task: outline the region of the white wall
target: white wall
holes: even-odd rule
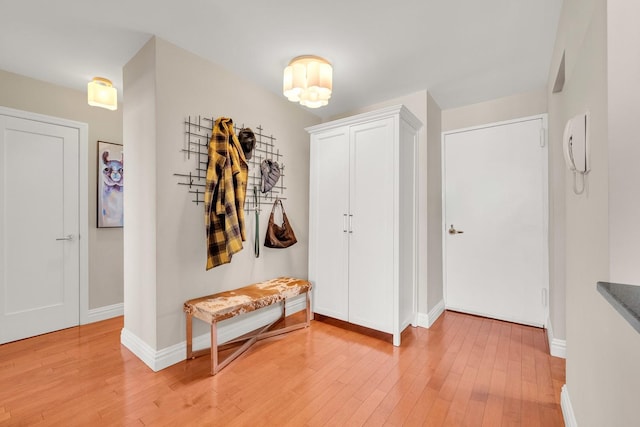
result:
[[[125,142],[137,138],[143,138],[140,155],[133,159],[127,157],[130,167],[146,171],[138,180],[128,184],[138,186],[138,193],[155,192],[155,207],[149,200],[139,207],[129,206],[137,211],[152,210],[152,213],[138,213],[140,221],[155,221],[148,233],[129,226],[125,231],[125,242],[139,240],[136,257],[143,260],[149,275],[142,271],[134,258],[125,270],[125,291],[132,299],[125,298],[125,328],[141,339],[154,350],[166,349],[185,342],[185,323],[182,305],[187,300],[282,275],[307,277],[308,265],[309,137],[304,128],[321,122],[318,117],[279,95],[268,92],[230,73],[216,65],[155,37],[125,68]],[[261,247],[261,257],[256,259],[253,253],[253,215],[247,215],[247,240],[242,251],[234,256],[231,263],[205,271],[206,254],[203,204],[191,203],[192,197],[173,174],[191,171],[195,164],[179,152],[184,147],[185,135],[184,119],[195,115],[210,117],[229,116],[238,123],[255,128],[259,125],[277,138],[275,144],[282,154],[286,177],[285,208],[298,240],[298,244],[283,250]],[[150,306],[156,307],[155,317],[144,328],[154,335],[150,339],[137,325],[143,321],[136,313]],[[262,242],[271,206],[263,205],[260,224]],[[155,80],[155,88],[138,88],[152,83],[131,83],[137,74]],[[146,156],[142,156],[143,146],[153,139],[153,144]],[[139,280],[146,281],[144,294],[133,290],[140,286]],[[140,96],[132,94],[129,90],[141,90]],[[205,328],[199,327],[195,334],[205,332]],[[155,105],[147,105],[149,96]]]
[[[552,130],[550,146],[561,145],[562,131],[567,119],[581,112],[590,111],[591,171],[587,177],[588,189],[582,196],[573,194],[573,182],[569,171],[565,167],[565,225],[566,334],[567,346],[566,379],[571,401],[577,417],[578,425],[626,425],[613,422],[605,413],[610,412],[604,407],[611,407],[611,394],[595,390],[605,383],[606,370],[604,354],[608,351],[603,340],[607,341],[605,306],[606,302],[596,290],[596,281],[609,278],[608,259],[608,177],[606,87],[606,14],[604,1],[598,0],[586,3],[580,0],[580,7],[589,11],[590,15],[584,15],[589,21],[582,40],[569,38],[566,45],[561,37],[557,42],[554,58],[559,58],[564,50],[566,57],[566,83],[562,92],[550,96],[549,111]],[[579,2],[565,2],[561,19],[560,37],[573,29],[577,22],[566,14]],[[551,153],[557,163],[562,164],[561,152],[554,149]]]
[[[427,197],[426,204],[428,224],[427,237],[428,289],[427,293],[428,297],[427,305],[425,308],[430,315],[429,322],[433,323],[436,313],[432,312],[438,308],[444,309],[443,270],[443,245],[442,192],[442,150],[441,137],[442,111],[429,92],[427,95],[427,181]]]
[[[0,105],[21,110],[88,123],[89,127],[88,144],[88,159],[82,159],[88,163],[89,180],[88,184],[89,264],[89,310],[122,303],[123,299],[123,262],[122,257],[123,233],[121,228],[97,229],[97,140],[122,143],[122,104],[116,112],[88,106],[85,92],[70,89],[0,70]]]
[[[574,115],[586,111],[590,112],[591,171],[588,176],[587,194],[573,195],[571,176],[565,168],[565,193],[566,319],[567,354],[566,376],[568,401],[579,426],[624,426],[637,425],[637,398],[640,394],[640,337],[596,290],[596,281],[618,278],[638,281],[637,255],[638,243],[637,199],[633,185],[638,179],[637,169],[628,165],[638,154],[637,148],[627,143],[637,135],[637,107],[639,56],[628,50],[629,42],[639,37],[634,18],[640,10],[629,2],[617,2],[601,0],[565,0],[549,77],[549,92],[553,86],[558,65],[564,51],[566,58],[566,83],[563,91],[557,94],[549,93],[550,143],[552,147],[559,147],[565,121]],[[560,148],[552,150],[553,161],[563,165]],[[630,226],[630,235],[621,231]]]
[[[379,109],[385,107],[401,104],[405,105],[423,124],[419,133],[418,166],[419,208],[418,227],[418,302],[419,322],[421,326],[427,326],[428,321],[427,314],[442,301],[442,277],[441,200],[440,157],[440,108],[427,91],[424,90],[368,106],[330,118],[333,120]]]
[[[539,114],[547,112],[547,96],[544,88],[540,90],[513,95],[506,97],[461,107],[449,109],[442,111],[442,132],[458,129],[520,118]]]
[[[640,285],[640,267],[638,263],[638,254],[640,254],[640,200],[638,187],[640,183],[640,57],[638,45],[640,38],[640,26],[637,22],[637,18],[640,14],[640,2],[618,2],[610,1],[607,6],[608,26],[608,99],[609,121],[609,212],[610,269],[611,281]],[[631,40],[635,49],[629,50]]]
[[[640,3],[629,1],[608,1],[606,10],[607,20],[608,143],[609,179],[608,191],[609,199],[609,280],[613,282],[640,285],[640,266],[638,259],[640,252],[640,200],[638,188],[640,181],[640,142],[640,105],[637,101],[640,97],[640,27],[636,19],[640,14]],[[585,403],[589,405],[607,399],[608,408],[593,423],[606,419],[610,425],[638,425],[637,399],[640,394],[640,336],[609,304],[598,301],[602,307],[602,346],[594,357],[605,359],[606,366]],[[593,406],[586,406],[578,416],[587,426],[591,422]],[[574,386],[568,382],[572,398]]]
[[[124,154],[127,165],[127,190],[124,194],[124,215],[126,219],[126,226],[124,236],[124,329],[137,337],[153,349],[157,348],[157,243],[157,186],[156,182],[158,173],[157,158],[160,148],[157,143],[156,52],[156,39],[152,38],[123,69],[123,82],[125,95],[130,101],[124,108],[123,122]]]

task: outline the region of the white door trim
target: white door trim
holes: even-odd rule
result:
[[[549,287],[550,283],[549,276],[549,200],[548,165],[549,161],[548,142],[548,113],[514,119],[441,132],[441,160],[442,182],[441,192],[442,218],[441,228],[442,238],[442,258],[443,280],[443,296],[445,307],[448,307],[447,302],[446,254],[446,240],[447,236],[446,213],[446,183],[444,177],[446,176],[445,169],[445,148],[444,146],[445,136],[463,132],[535,120],[542,120],[543,133],[541,136],[541,146],[545,147],[545,154],[542,165],[543,203],[543,232],[544,236],[543,253],[543,273],[547,280],[546,303],[544,309],[544,319],[549,319]]]
[[[88,241],[89,237],[88,228],[88,124],[70,120],[0,106],[0,114],[13,117],[73,128],[78,130],[79,138],[79,226],[80,234],[79,241],[80,245],[79,264],[79,293],[80,297],[79,304],[79,314],[80,324],[85,324],[90,323],[89,314],[88,273]]]

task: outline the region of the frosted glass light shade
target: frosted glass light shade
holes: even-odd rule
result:
[[[332,93],[332,67],[330,63],[321,57],[309,55],[295,57],[284,70],[283,85],[283,94],[290,101],[299,103],[310,108],[317,108],[327,105]]]
[[[92,81],[88,83],[88,87],[87,91],[88,95],[88,104],[91,106],[95,106],[112,110],[117,110],[117,90],[112,85],[110,80],[100,77],[94,77]]]

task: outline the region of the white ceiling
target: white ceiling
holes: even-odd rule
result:
[[[562,0],[398,0],[394,2],[375,0],[236,0],[224,2],[219,0],[114,0],[110,1],[80,0],[0,0],[0,68],[83,91],[93,75],[107,77],[122,89],[122,67],[153,34],[210,60],[274,93],[281,93],[282,71],[291,58],[305,53],[326,57],[334,65],[334,91],[329,106],[312,111],[323,118],[427,88],[443,110],[509,95],[543,88],[546,83]]]

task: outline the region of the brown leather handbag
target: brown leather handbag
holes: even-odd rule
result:
[[[281,200],[278,197],[273,204],[272,211],[269,218],[264,244],[266,247],[275,248],[286,248],[295,244],[297,240],[293,230],[289,222]],[[281,226],[274,223],[274,214],[275,208],[279,204],[282,211],[283,222]]]

